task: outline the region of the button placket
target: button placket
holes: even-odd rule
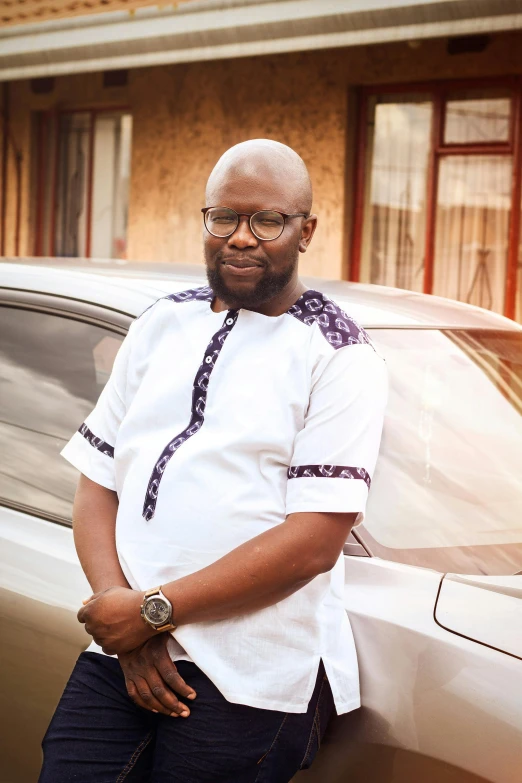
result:
[[[226,319],[219,330],[213,336],[205,352],[203,360],[194,378],[190,421],[186,428],[168,443],[156,463],[148,484],[142,515],[147,522],[154,517],[159,489],[159,485],[167,464],[179,446],[173,448],[174,443],[181,445],[200,430],[204,422],[204,414],[207,394],[210,377],[225,342],[237,320],[238,311],[228,311]]]

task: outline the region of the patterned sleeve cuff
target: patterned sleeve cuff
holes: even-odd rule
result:
[[[62,450],[61,455],[83,474],[96,483],[108,489],[116,491],[114,467],[113,448],[100,439],[93,436],[93,440],[84,433],[82,433],[80,428]],[[101,443],[105,447],[100,449]],[[88,434],[92,435],[88,429]]]

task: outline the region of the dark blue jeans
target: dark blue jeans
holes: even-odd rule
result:
[[[315,756],[333,709],[331,690],[321,664],[307,713],[298,714],[260,709],[228,702],[195,664],[181,661],[177,664],[180,674],[198,693],[196,700],[190,703],[191,715],[185,719],[156,714],[136,706],[127,693],[121,668],[117,660],[97,653],[81,653],[43,741],[44,760],[39,783],[228,783],[287,783],[299,769],[307,768]]]

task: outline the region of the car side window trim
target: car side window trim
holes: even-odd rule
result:
[[[34,310],[101,326],[121,334],[125,335],[135,317],[131,314],[80,300],[36,292],[24,291],[17,289],[0,288],[0,306],[14,307],[18,309]]]

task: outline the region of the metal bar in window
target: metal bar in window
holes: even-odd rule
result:
[[[43,248],[43,234],[44,212],[45,207],[44,203],[45,199],[44,193],[45,171],[45,153],[47,134],[47,112],[42,112],[38,117],[38,124],[37,128],[38,140],[38,166],[37,177],[36,200],[36,218],[35,235],[34,252],[35,256],[40,256],[44,255]]]
[[[355,282],[359,282],[360,274],[360,269],[364,212],[364,197],[366,170],[367,146],[368,101],[366,95],[363,91],[360,95],[358,111],[358,122],[356,140],[356,162],[354,174],[354,206],[351,249],[348,268],[349,272],[348,279]]]
[[[21,224],[22,202],[22,163],[23,159],[22,154],[17,147],[14,147],[16,180],[16,196],[15,219],[15,245],[14,249],[16,258],[20,255],[20,242]]]
[[[428,294],[432,292],[433,284],[433,271],[435,244],[437,200],[438,172],[439,161],[437,151],[442,138],[444,123],[444,104],[442,95],[435,95],[433,102],[433,110],[431,146],[428,171],[427,192],[426,225],[424,268],[424,282],[423,291]]]
[[[521,207],[522,187],[521,183],[522,177],[522,80],[515,98],[513,109],[513,144],[514,148],[511,211],[509,230],[504,314],[514,320],[516,313],[517,279],[518,275]]]
[[[8,128],[10,119],[9,116],[9,85],[6,81],[3,85],[2,108],[2,114],[0,123],[2,140],[1,161],[0,190],[0,255],[4,256],[6,252],[6,232],[7,210],[7,199],[8,155]]]
[[[512,146],[503,142],[490,142],[486,144],[478,144],[474,143],[464,144],[442,144],[435,149],[437,154],[446,156],[455,155],[461,156],[472,155],[511,155],[513,151]]]
[[[58,177],[60,161],[60,137],[61,129],[60,114],[55,111],[52,115],[53,124],[55,135],[54,160],[53,172],[52,195],[52,203],[50,219],[50,249],[49,247],[50,256],[56,256],[56,238],[57,218],[58,210],[57,206],[58,196]]]
[[[95,115],[106,113],[126,113],[130,112],[130,106],[127,104],[110,104],[112,105],[94,107],[91,105],[86,105],[84,106],[80,105],[71,110],[62,110],[67,113],[82,113],[91,112]]]
[[[91,255],[92,210],[93,194],[94,151],[95,131],[95,112],[93,109],[90,113],[89,138],[88,171],[86,217],[86,245],[85,254],[88,259]]]

